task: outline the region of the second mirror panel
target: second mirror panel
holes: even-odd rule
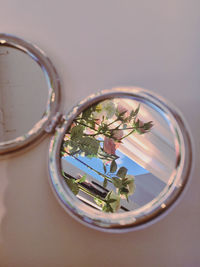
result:
[[[45,73],[36,61],[31,56],[16,48],[11,46],[3,45],[1,42],[0,47],[0,142],[8,141],[27,134],[42,117],[46,109],[48,98],[49,85],[45,76]]]

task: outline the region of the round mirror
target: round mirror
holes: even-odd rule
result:
[[[0,154],[6,153],[10,151],[15,150],[30,143],[37,137],[42,134],[57,111],[59,88],[58,77],[51,63],[44,53],[33,45],[22,40],[16,37],[4,34],[0,34]]]
[[[192,159],[190,138],[184,123],[176,110],[154,95],[143,89],[131,88],[121,88],[108,91],[103,91],[100,95],[90,97],[75,107],[58,130],[51,143],[50,152],[50,164],[51,182],[58,198],[65,208],[82,221],[99,229],[117,231],[121,228],[125,229],[140,227],[154,220],[170,207],[175,201],[185,186],[190,172]]]

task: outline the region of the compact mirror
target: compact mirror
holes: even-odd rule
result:
[[[45,129],[57,110],[59,87],[57,75],[51,63],[44,53],[35,46],[23,40],[13,36],[5,34],[0,34],[0,154],[15,150],[30,143],[45,131]]]
[[[54,133],[49,147],[49,165],[50,181],[53,191],[64,209],[81,222],[99,230],[115,232],[127,231],[143,227],[158,219],[172,207],[186,186],[191,171],[192,161],[192,151],[191,140],[187,127],[180,114],[173,106],[158,96],[146,90],[139,88],[116,88],[109,90],[105,90],[82,101],[66,115],[62,115],[58,112],[60,89],[58,76],[52,64],[43,51],[31,44],[19,38],[5,34],[0,34],[0,154],[6,154],[29,145],[46,133]]]
[[[50,162],[51,182],[58,198],[64,207],[83,222],[102,230],[117,231],[121,229],[130,229],[141,227],[159,217],[162,213],[170,208],[184,188],[190,172],[192,159],[190,138],[183,122],[177,111],[158,97],[143,89],[137,88],[119,88],[102,92],[98,95],[87,98],[74,108],[66,118],[64,123],[58,127],[57,132],[51,143],[50,152]]]

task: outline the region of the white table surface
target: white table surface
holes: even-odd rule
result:
[[[196,267],[200,266],[200,167],[199,160],[200,146],[199,142],[200,130],[200,77],[199,73],[200,63],[200,17],[199,13],[200,5],[199,0],[170,0],[166,1],[156,0],[146,1],[120,0],[48,1],[9,0],[1,2],[1,10],[0,23],[2,32],[13,34],[35,43],[47,53],[56,67],[62,82],[62,107],[66,106],[67,110],[84,97],[100,89],[123,85],[134,85],[147,88],[163,96],[175,104],[182,112],[187,120],[194,138],[196,153],[195,166],[191,183],[182,200],[167,217],[147,229],[120,235],[101,233],[81,225],[64,212],[55,199],[48,183],[47,156],[49,137],[30,150],[8,159],[0,159],[0,266],[4,267],[61,266],[103,266]]]

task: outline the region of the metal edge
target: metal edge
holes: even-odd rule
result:
[[[188,186],[188,181],[191,174],[191,170],[193,169],[193,145],[191,135],[185,122],[179,112],[171,103],[169,104],[160,96],[145,89],[133,87],[125,87],[123,88],[114,88],[110,90],[104,90],[99,93],[90,96],[82,101],[71,110],[65,118],[65,122],[57,130],[56,135],[52,138],[49,150],[49,161],[50,183],[55,195],[65,210],[81,223],[95,229],[106,232],[115,233],[122,233],[144,228],[166,216],[178,202],[177,200],[183,195],[182,193]],[[69,189],[63,188],[62,181],[60,161],[58,156],[60,147],[65,131],[71,123],[76,115],[82,111],[87,107],[101,100],[121,95],[128,96],[137,96],[146,98],[150,101],[156,102],[158,106],[165,110],[173,121],[174,125],[178,128],[181,138],[181,142],[180,146],[184,146],[184,154],[179,163],[182,163],[182,170],[178,169],[176,175],[174,178],[174,183],[182,181],[182,186],[177,189],[174,187],[165,199],[161,199],[160,203],[152,210],[144,212],[142,219],[138,219],[134,211],[122,214],[106,214],[106,218],[99,211],[94,213],[94,210],[88,207],[83,206],[71,192]],[[166,207],[162,209],[161,204],[165,203]],[[55,181],[58,183],[55,189]]]
[[[41,68],[44,73],[45,77],[47,81],[48,91],[48,97],[46,105],[44,108],[44,114],[42,118],[33,126],[33,128],[23,135],[9,141],[4,142],[0,142],[0,155],[6,155],[12,152],[28,146],[45,134],[45,130],[48,125],[58,110],[60,102],[60,87],[61,89],[60,80],[58,74],[54,66],[50,60],[44,52],[39,48],[35,45],[20,38],[10,34],[0,33],[0,45],[9,46],[16,48],[30,56]]]

